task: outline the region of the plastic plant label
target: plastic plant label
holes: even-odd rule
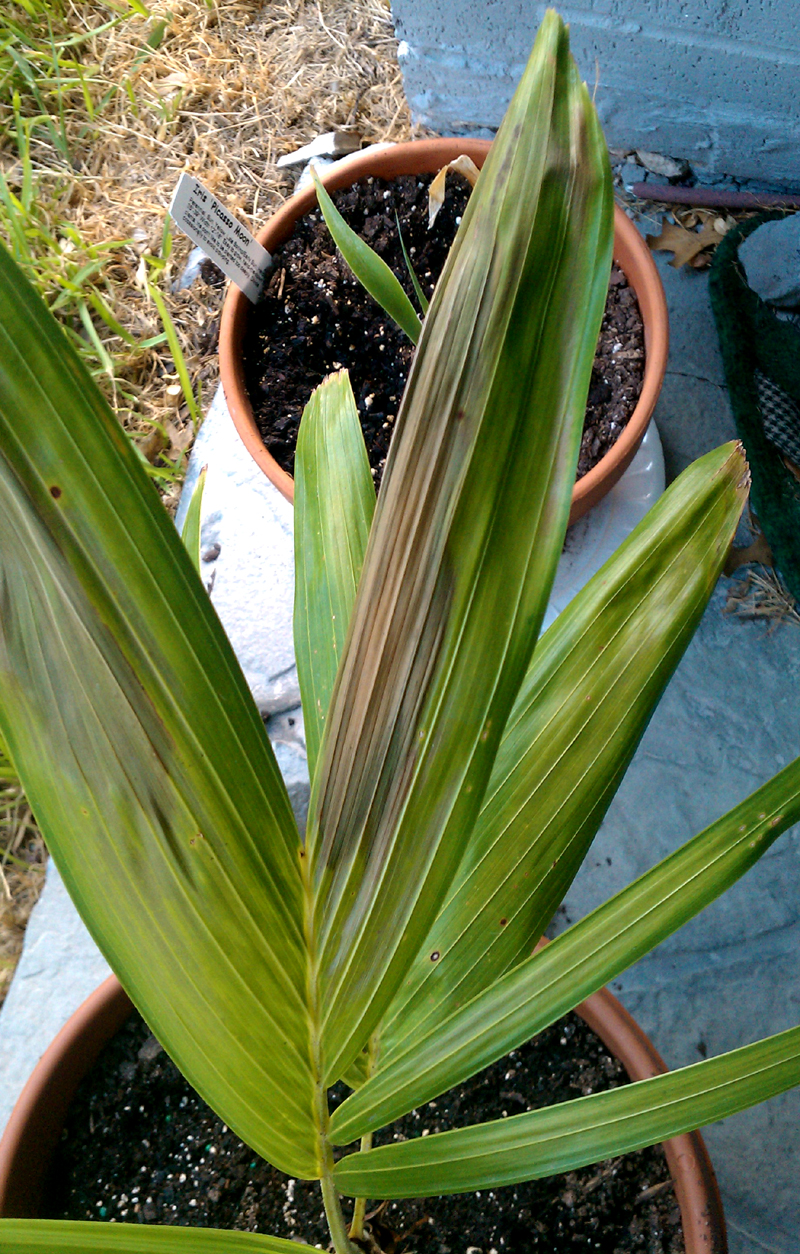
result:
[[[254,238],[224,207],[213,194],[191,175],[183,173],[174,192],[169,212],[176,223],[253,303],[257,302],[263,290],[266,275],[272,264],[272,257]]]

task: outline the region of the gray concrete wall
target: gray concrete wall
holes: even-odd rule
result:
[[[800,185],[800,0],[582,0],[556,6],[570,24],[573,50],[582,72],[591,85],[599,71],[597,105],[611,147],[640,148],[689,159],[696,171],[707,176],[733,175],[779,185]],[[514,0],[391,0],[408,98],[416,120],[442,133],[488,133],[499,124],[546,6]]]

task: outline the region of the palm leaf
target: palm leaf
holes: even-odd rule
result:
[[[198,1091],[238,1134],[271,1161],[296,1174],[316,1175],[318,1158],[314,1132],[299,837],[271,748],[232,651],[177,534],[118,424],[51,317],[6,253],[0,248],[0,728],[37,818],[69,890],[96,941],[151,1027]]]
[[[532,956],[418,1039],[338,1107],[332,1118],[330,1136],[341,1145],[389,1122],[468,1078],[548,1026],[660,943],[740,878],[766,851],[780,835],[800,819],[800,762],[799,758],[729,813],[556,939],[545,950]]]
[[[528,954],[553,915],[586,854],[662,692],[693,633],[719,575],[745,499],[748,479],[741,447],[731,444],[707,454],[683,473],[618,550],[560,616],[540,641],[502,739],[482,810],[448,900],[425,940],[382,1028],[382,1065]]]
[[[296,452],[294,528],[295,542],[295,645],[310,776],[314,776],[318,752],[338,665],[343,651],[375,507],[375,490],[347,370],[338,372],[316,389],[302,416]]]
[[[181,533],[181,537],[195,569],[199,574],[201,570],[201,557],[200,550],[202,502],[208,466],[204,466],[201,470],[186,513]]]
[[[313,1248],[298,1242],[252,1233],[172,1226],[166,1227],[118,1223],[107,1225],[91,1222],[0,1220],[0,1248],[4,1254],[300,1254]]]
[[[607,153],[587,91],[579,79],[561,20],[549,13],[542,26],[532,56],[474,193],[431,304],[397,424],[312,795],[308,840],[318,909],[315,925],[320,951],[320,1000],[325,1009],[326,1074],[332,1080],[344,1070],[373,1029],[434,919],[476,817],[501,734],[534,648],[565,531],[586,394],[607,284],[612,238],[612,202]],[[576,316],[575,292],[581,292],[581,316]]]
[[[420,320],[400,282],[384,260],[351,229],[336,208],[312,164],[311,171],[321,211],[330,232],[343,257],[359,282],[406,334],[413,344],[417,344],[421,331]]]
[[[430,1194],[432,1179],[437,1193],[457,1193],[506,1185],[576,1168],[633,1151],[726,1117],[787,1090],[800,1082],[800,1028],[796,1027],[762,1041],[692,1066],[602,1093],[502,1120],[386,1146],[340,1159],[334,1174],[338,1188],[347,1195],[386,1198],[416,1197]]]
[[[404,260],[420,309],[423,315],[428,313],[429,303],[415,271],[403,237],[398,213],[395,211],[396,226]]]

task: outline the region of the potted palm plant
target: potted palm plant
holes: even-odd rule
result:
[[[663,1076],[498,1121],[372,1148],[372,1132],[482,1068],[583,1000],[716,897],[800,817],[800,761],[793,762],[751,796],[542,950],[535,943],[581,862],[646,723],[717,579],[747,491],[748,473],[739,445],[714,450],[688,470],[539,641],[539,629],[567,523],[582,414],[612,253],[612,190],[606,150],[590,97],[570,57],[564,24],[548,13],[426,318],[377,507],[346,374],[333,375],[308,405],[298,453],[296,646],[313,786],[307,830],[301,837],[257,710],[195,570],[118,425],[52,321],[5,253],[0,254],[0,728],[66,885],[129,996],[198,1092],[253,1149],[291,1176],[318,1180],[336,1254],[364,1248],[364,1200],[475,1190],[560,1171],[680,1134],[782,1091],[800,1081],[800,1028]],[[6,1219],[0,1221],[3,1254],[67,1251],[286,1251],[286,1242],[253,1234]],[[341,1078],[353,1091],[332,1113],[326,1093]],[[346,1220],[341,1196],[357,1199]]]
[[[651,254],[638,231],[620,207],[614,207],[614,258],[636,295],[643,322],[645,345],[644,374],[635,408],[616,442],[574,486],[569,522],[575,522],[606,495],[629,466],[645,434],[663,383],[668,354],[668,319],[664,290]],[[290,502],[294,499],[294,480],[266,448],[255,416],[245,375],[243,353],[252,306],[244,294],[231,284],[223,309],[219,343],[220,373],[228,408],[240,439],[267,477]],[[460,156],[467,155],[480,169],[491,147],[488,140],[456,138],[433,138],[352,154],[323,174],[323,184],[331,191],[341,190],[368,178],[394,179],[402,175],[431,176]],[[313,185],[292,196],[267,222],[258,235],[259,242],[272,254],[288,239],[299,220],[315,208],[318,199]]]

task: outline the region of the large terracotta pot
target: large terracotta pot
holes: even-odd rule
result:
[[[570,523],[583,515],[613,487],[631,461],[645,433],[663,381],[668,353],[668,316],[663,288],[652,257],[640,234],[620,208],[615,208],[614,257],[636,293],[644,323],[646,359],[642,390],[634,412],[615,446],[574,486]],[[228,407],[239,435],[261,469],[289,501],[293,500],[294,480],[278,465],[264,445],[256,425],[244,381],[241,349],[251,302],[232,284],[222,311],[219,345],[221,378]],[[351,155],[324,173],[323,181],[329,190],[338,190],[371,175],[388,179],[402,174],[432,174],[461,153],[466,153],[481,167],[491,144],[486,140],[444,138],[405,143]],[[316,194],[312,187],[290,198],[268,221],[256,238],[271,253],[289,237],[296,221],[316,206]]]
[[[114,976],[109,977],[77,1010],[39,1061],[19,1099],[0,1144],[0,1218],[36,1217],[40,1208],[47,1171],[76,1088],[98,1056],[129,1016],[133,1006]],[[686,1254],[728,1254],[722,1206],[714,1174],[700,1133],[690,1133],[663,1143],[681,1212]],[[576,1011],[624,1066],[633,1081],[666,1071],[665,1064],[641,1029],[607,989],[602,989],[584,1002]]]

